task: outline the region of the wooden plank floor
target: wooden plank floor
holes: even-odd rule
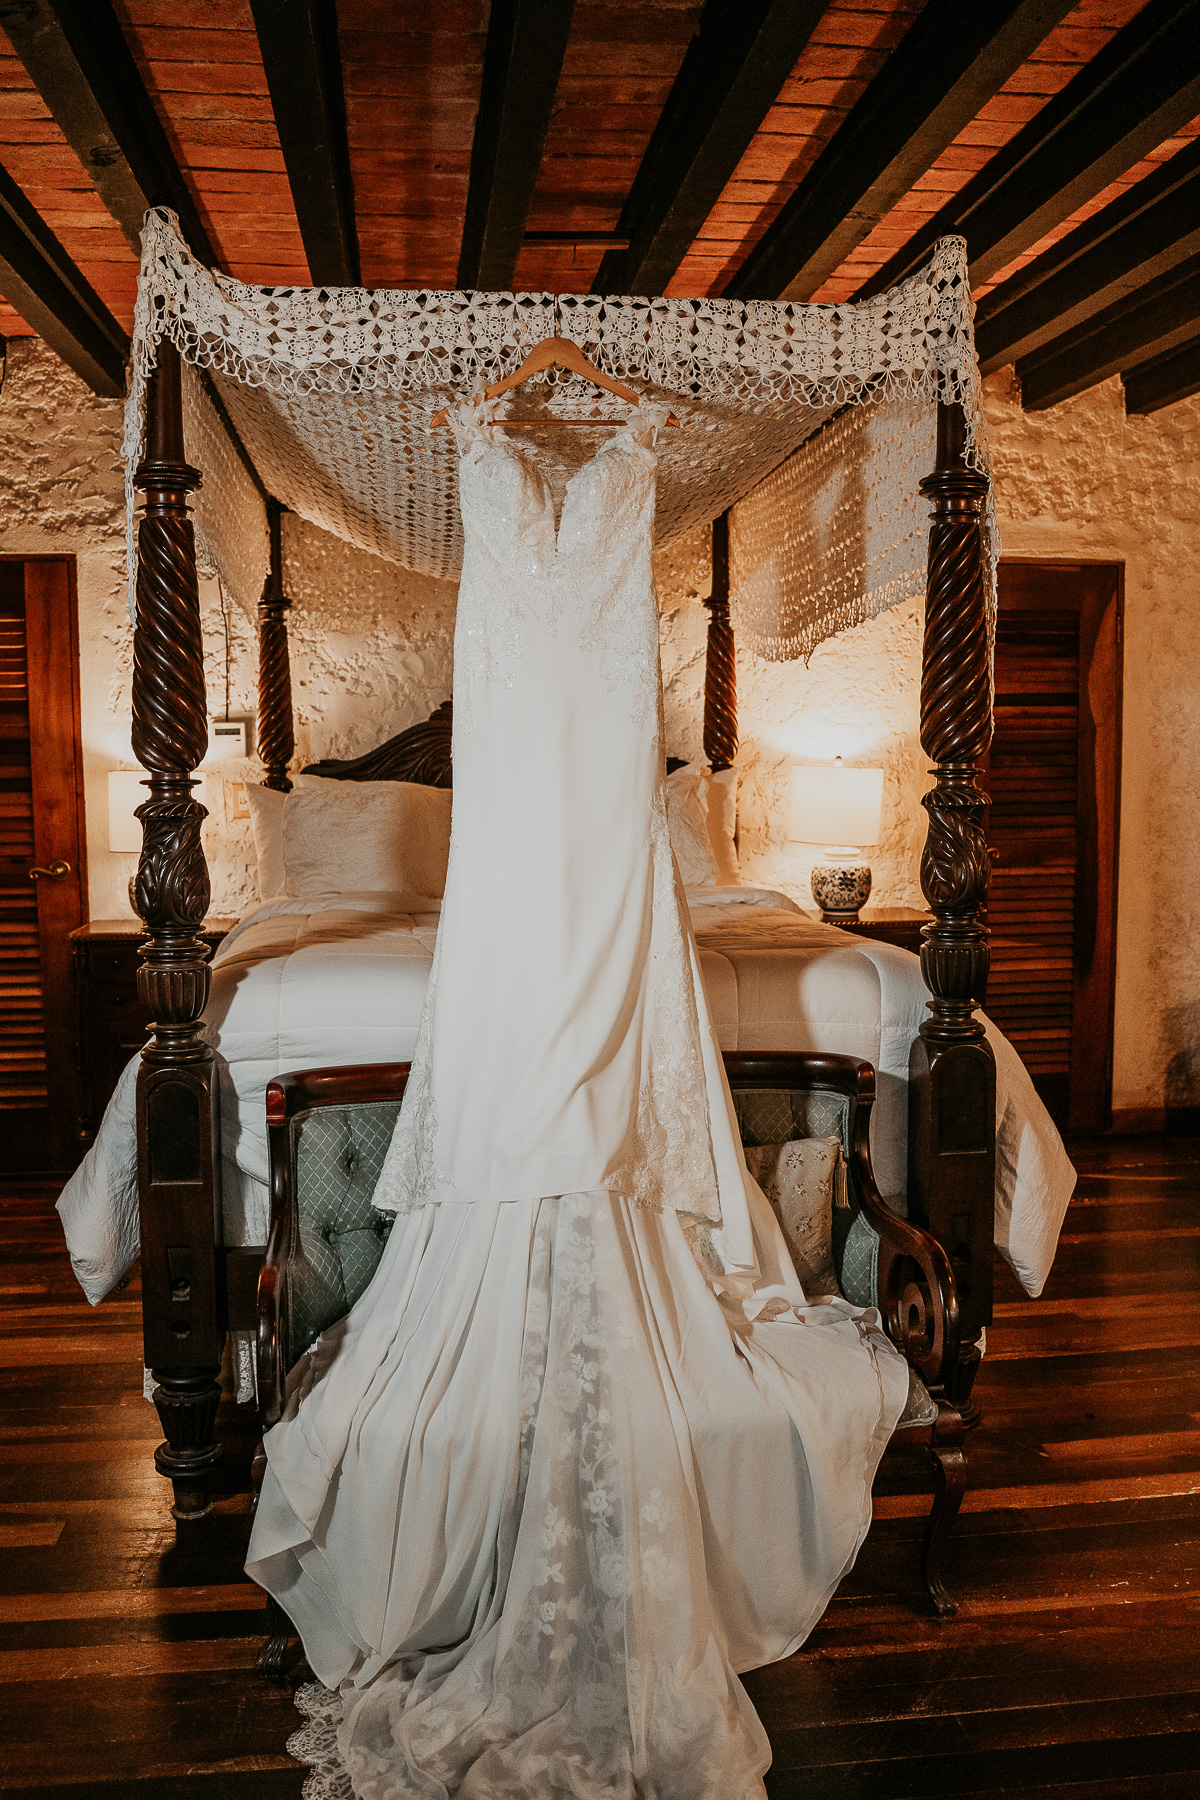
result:
[[[1045,1297],[1029,1303],[1005,1271],[979,1390],[986,1421],[970,1442],[973,1482],[949,1557],[959,1617],[939,1624],[925,1610],[915,1560],[929,1485],[920,1462],[888,1459],[877,1486],[876,1522],[858,1563],[803,1652],[747,1679],[776,1751],[768,1786],[774,1800],[924,1800],[933,1796],[1039,1795],[1051,1800],[1200,1795],[1200,1183],[1200,1142],[1123,1140],[1074,1148],[1082,1179]],[[246,1490],[255,1423],[250,1409],[224,1408],[225,1456],[215,1517],[177,1537],[151,1457],[159,1435],[152,1410],[141,1401],[137,1289],[92,1311],[78,1294],[62,1249],[49,1185],[10,1186],[0,1199],[4,1246],[0,1298],[0,1787],[27,1800],[270,1800],[299,1794],[303,1775],[282,1748],[296,1721],[289,1695],[261,1683],[252,1666],[264,1624],[261,1599],[240,1573],[249,1520]]]

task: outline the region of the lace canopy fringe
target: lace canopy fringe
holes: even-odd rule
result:
[[[431,426],[433,412],[514,370],[533,345],[550,334],[570,337],[607,372],[674,407],[685,427],[660,437],[656,536],[664,544],[732,506],[731,575],[741,640],[767,658],[806,657],[820,640],[922,591],[928,513],[916,485],[933,464],[934,404],[939,397],[964,405],[970,462],[986,473],[987,461],[964,240],[943,238],[919,273],[869,301],[836,305],[477,292],[253,288],[197,264],[166,209],[153,209],[144,226],[125,434],[131,617],[135,606],[133,474],[143,451],[146,382],[166,337],[189,365],[207,370],[266,487],[298,515],[377,555],[435,578],[456,578],[462,555],[454,437]],[[267,565],[266,512],[199,380],[184,381],[188,455],[205,476],[194,510],[200,556],[247,611],[253,611]],[[530,432],[522,440],[539,455],[554,489],[597,448],[589,430]],[[613,407],[574,380],[552,374],[522,388],[519,411],[552,417],[586,402],[602,417]]]

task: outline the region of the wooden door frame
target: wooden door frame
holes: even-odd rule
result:
[[[1111,1129],[1118,902],[1123,721],[1124,561],[1107,558],[1003,556],[1002,567],[1095,576],[1095,605],[1079,607],[1079,744],[1077,818],[1091,827],[1077,836],[1069,1131],[1091,1135]],[[1095,710],[1097,696],[1091,678],[1103,656],[1111,655],[1111,730],[1105,735]],[[1094,913],[1083,915],[1088,941],[1080,943],[1081,899],[1094,904]],[[1105,838],[1111,828],[1110,854],[1105,855]]]
[[[70,750],[62,795],[50,799],[49,806],[64,805],[74,824],[79,924],[88,914],[87,843],[81,712],[77,563],[74,553],[4,553],[0,553],[0,562],[31,567],[55,565],[66,571],[66,687],[70,702]],[[48,1061],[67,1073],[67,1092],[51,1096],[50,1115],[55,1117],[57,1100],[61,1099],[61,1127],[54,1132],[52,1166],[56,1169],[71,1169],[78,1159],[77,1026],[75,1005],[71,1002],[60,1009],[48,1009],[43,1017]],[[59,849],[45,839],[45,803],[39,808],[39,776],[33,750],[34,736],[54,736],[65,749],[64,720],[56,714],[55,703],[66,697],[61,685],[54,696],[35,695],[29,614],[30,584],[26,574],[25,589],[32,789],[34,798],[35,860],[43,865],[55,858]],[[71,947],[67,932],[45,926],[39,905],[38,950],[43,978],[65,997],[73,994]],[[19,1119],[25,1108],[11,1116]]]

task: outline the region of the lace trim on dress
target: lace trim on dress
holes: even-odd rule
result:
[[[684,934],[678,927],[675,871],[661,786],[653,797],[651,823],[654,863],[651,970],[656,985],[652,999],[657,1025],[649,1043],[647,1076],[638,1097],[636,1156],[606,1181],[605,1187],[639,1206],[680,1211],[712,1224],[721,1222],[719,1188],[711,1145],[711,1125],[694,984]]]
[[[440,928],[435,944],[409,1077],[393,1134],[371,1203],[378,1210],[403,1216],[424,1204],[434,1189],[449,1177],[436,1164],[436,1148],[438,1132],[437,1106],[430,1073],[433,1013],[441,951],[442,938]]]
[[[640,1793],[668,1800],[762,1800],[767,1741],[733,1673],[678,1509],[696,1504],[675,1435],[664,1417],[648,1430],[639,1398],[645,1378],[645,1321],[635,1310],[613,1204],[597,1196],[571,1195],[541,1203],[531,1253],[519,1416],[520,1469],[516,1500],[497,1545],[495,1584],[486,1624],[467,1645],[396,1661],[360,1690],[347,1683],[339,1696],[314,1684],[295,1697],[308,1722],[288,1742],[289,1753],[311,1765],[304,1800],[432,1800],[460,1794],[483,1800],[629,1800]],[[646,1453],[637,1469],[632,1466],[635,1443]]]

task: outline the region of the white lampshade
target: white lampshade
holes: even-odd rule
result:
[[[149,772],[140,768],[133,770],[111,770],[108,776],[109,846],[110,852],[140,852],[142,847],[142,827],[135,810],[150,797],[148,786]],[[193,778],[196,784],[192,789],[193,797],[207,805],[206,782],[202,775]]]
[[[108,778],[109,847],[111,852],[140,852],[142,844],[142,827],[135,815],[135,809],[149,798],[149,790],[144,784],[148,779],[148,770],[110,770]]]
[[[792,840],[819,845],[865,847],[879,842],[883,784],[883,769],[846,767],[839,762],[833,765],[793,767],[788,834]]]

